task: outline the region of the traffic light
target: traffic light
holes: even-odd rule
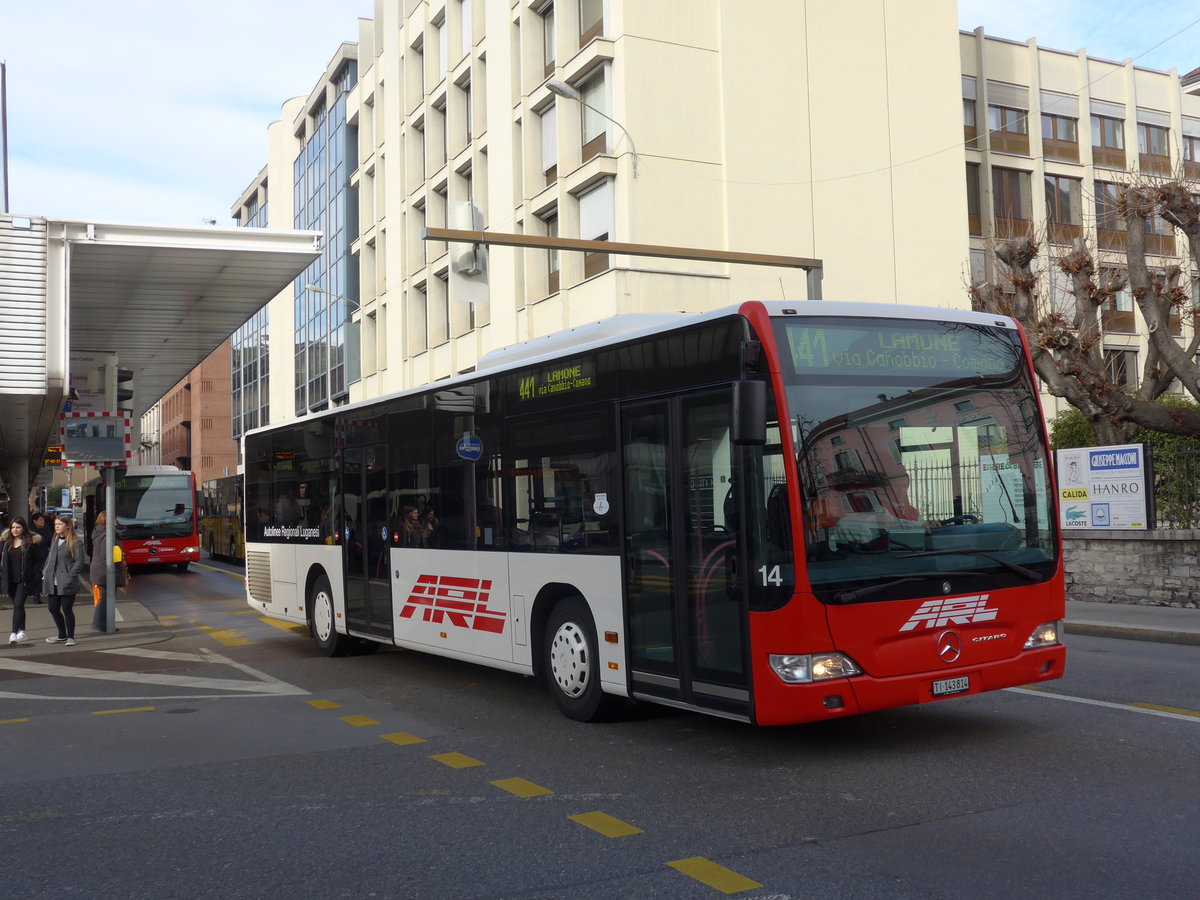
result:
[[[133,391],[132,381],[135,373],[130,369],[118,367],[116,371],[117,392],[116,393],[117,407],[118,411],[131,411],[132,407]]]

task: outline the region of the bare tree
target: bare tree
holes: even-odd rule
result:
[[[1051,395],[1062,397],[1081,411],[1102,443],[1127,443],[1138,426],[1175,434],[1200,436],[1200,411],[1162,406],[1155,402],[1177,379],[1194,399],[1200,403],[1200,364],[1196,361],[1200,342],[1200,312],[1181,283],[1184,274],[1177,263],[1159,273],[1147,263],[1146,226],[1159,217],[1187,238],[1190,273],[1200,268],[1200,201],[1183,179],[1161,180],[1139,178],[1118,191],[1116,215],[1125,221],[1126,249],[1123,269],[1098,266],[1097,258],[1083,239],[1076,239],[1069,251],[1051,260],[1070,283],[1071,304],[1055,304],[1047,284],[1034,272],[1041,241],[1033,234],[997,243],[993,251],[1003,274],[994,282],[970,284],[974,308],[1011,316],[1021,321],[1029,339],[1035,368]],[[1135,392],[1114,381],[1104,355],[1101,306],[1128,287],[1148,329],[1148,349],[1139,385]],[[1171,316],[1175,314],[1192,325],[1190,342],[1185,348],[1172,333]]]

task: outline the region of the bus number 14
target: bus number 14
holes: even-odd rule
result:
[[[766,565],[759,567],[759,571],[762,581],[762,586],[772,585],[778,587],[782,586],[783,582],[780,566],[776,565],[769,569]]]

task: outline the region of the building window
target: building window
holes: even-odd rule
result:
[[[1124,148],[1124,120],[1098,115],[1091,115],[1093,159],[1095,165],[1111,168],[1122,169],[1126,168]]]
[[[1105,349],[1104,356],[1109,381],[1114,385],[1125,390],[1132,391],[1137,390],[1137,351],[1131,350],[1125,350]]]
[[[608,114],[607,92],[604,68],[599,71],[578,87],[583,100],[582,119],[582,141],[581,162],[585,162],[593,157],[607,152],[607,121],[603,114]]]
[[[974,143],[977,135],[976,103],[974,99],[963,98],[963,110],[964,138],[969,149],[977,149],[978,145]]]
[[[1079,162],[1077,127],[1077,119],[1059,115],[1043,114],[1041,118],[1043,143],[1043,155],[1048,159],[1072,162]]]
[[[1142,173],[1169,175],[1171,170],[1169,154],[1169,128],[1143,123],[1137,123],[1138,137],[1139,163]]]
[[[604,7],[607,0],[579,0],[580,47],[586,45],[591,39],[604,33]]]
[[[444,19],[440,22],[434,24],[438,57],[437,60],[437,82],[441,82],[446,77],[447,71],[448,43],[448,37],[446,23]]]
[[[1020,237],[1028,232],[1031,218],[1031,193],[1030,172],[994,167],[992,171],[993,183],[993,195],[996,223],[996,236],[1000,238]]]
[[[968,209],[969,235],[982,236],[982,225],[980,179],[980,165],[973,163],[966,163],[966,181]]]
[[[538,10],[543,24],[542,41],[544,73],[547,77],[552,74],[555,68],[556,55],[555,50],[556,39],[555,34],[555,22],[554,5],[550,3]]]
[[[472,0],[460,0],[459,4],[460,12],[460,58],[468,56],[473,44]]]
[[[1068,244],[1081,235],[1082,216],[1081,211],[1081,181],[1077,179],[1052,175],[1045,175],[1045,186],[1049,238],[1052,243]]]
[[[579,196],[580,239],[605,241],[610,239],[613,229],[613,221],[614,217],[612,179],[605,178],[596,186]],[[586,252],[584,261],[586,278],[609,269],[609,254],[605,252]]]
[[[560,251],[553,248],[546,250],[547,274],[547,295],[554,294],[560,290]],[[559,223],[556,211],[548,214],[543,218],[547,236],[554,238],[559,237]]]
[[[1136,332],[1132,292],[1122,271],[1116,269],[1102,268],[1096,281],[1101,290],[1111,285],[1118,279],[1124,283],[1123,287],[1109,296],[1101,305],[1101,319],[1103,330],[1111,334],[1132,334]]]
[[[1127,227],[1125,219],[1120,209],[1121,193],[1122,188],[1119,184],[1096,181],[1094,185],[1095,207],[1098,243],[1101,250],[1124,250],[1126,246],[1125,232]]]
[[[1183,135],[1182,144],[1184,172],[1186,178],[1200,181],[1200,136]]]
[[[541,130],[542,164],[546,185],[553,183],[557,177],[557,126],[556,105],[552,103],[540,116]]]
[[[1000,106],[989,105],[988,113],[991,148],[995,151],[1025,155],[1029,155],[1029,147],[1027,130],[1028,112],[1024,110]]]

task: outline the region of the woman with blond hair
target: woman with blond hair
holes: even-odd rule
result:
[[[74,646],[75,617],[73,608],[76,594],[80,587],[79,577],[88,561],[83,543],[77,540],[72,519],[66,515],[60,515],[54,521],[54,537],[50,542],[43,574],[43,591],[48,599],[48,607],[59,634],[46,638],[47,643],[64,643],[68,646]]]
[[[40,584],[42,559],[41,536],[29,530],[22,517],[14,517],[0,539],[0,592],[11,597],[13,603],[12,632],[10,636],[10,646],[29,641],[25,631],[26,620],[25,605],[26,599]]]

